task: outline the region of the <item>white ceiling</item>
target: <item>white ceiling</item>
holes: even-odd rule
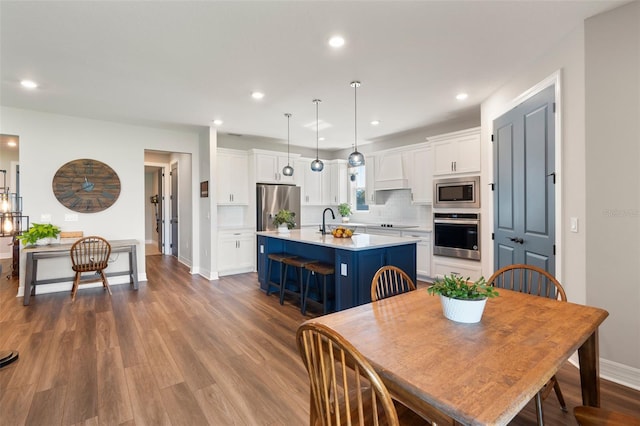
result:
[[[349,82],[359,79],[363,84],[358,90],[358,142],[362,144],[384,136],[456,118],[478,116],[480,102],[592,15],[617,6],[627,1],[334,1],[256,1],[183,1],[161,2],[143,1],[0,2],[0,103],[7,106],[146,125],[209,126],[214,118],[225,120],[219,131],[287,140],[286,111],[291,113],[291,144],[315,148],[316,139],[314,98],[320,98],[319,119],[328,126],[320,131],[322,149],[350,148],[354,139],[354,94]],[[341,34],[347,41],[341,50],[332,50],[326,43],[333,34]],[[41,86],[32,92],[19,87],[20,79],[36,80]],[[249,94],[256,89],[267,94],[262,101],[254,101]],[[466,101],[457,101],[454,96],[462,90],[470,95]],[[377,128],[368,124],[375,118],[382,122]]]

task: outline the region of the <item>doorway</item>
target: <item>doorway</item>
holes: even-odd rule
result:
[[[556,274],[556,213],[555,201],[556,197],[555,138],[555,86],[553,85],[542,90],[495,120],[493,124],[494,204],[494,270],[510,264],[524,263],[538,266],[554,275]]]
[[[161,164],[153,165],[145,162],[145,255],[160,255],[165,253],[165,235],[164,226],[165,204],[164,183],[166,166]]]

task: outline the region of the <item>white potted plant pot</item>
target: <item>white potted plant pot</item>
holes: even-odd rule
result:
[[[480,321],[486,304],[487,299],[455,299],[440,295],[440,299],[442,306],[444,316],[450,320],[462,323],[476,323]]]
[[[344,223],[348,223],[349,221],[349,217],[347,216],[343,216],[342,218],[342,222]]]
[[[279,234],[289,234],[290,232],[289,228],[288,228],[287,224],[283,224],[278,226],[277,230]]]

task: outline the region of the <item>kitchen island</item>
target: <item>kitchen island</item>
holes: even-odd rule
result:
[[[406,237],[395,237],[355,233],[351,238],[335,238],[331,234],[323,235],[315,230],[304,229],[300,230],[291,230],[289,234],[280,234],[275,231],[257,232],[258,270],[258,277],[261,289],[266,292],[268,288],[268,253],[285,253],[317,260],[335,265],[335,272],[334,276],[335,288],[334,310],[338,311],[371,302],[370,295],[371,282],[375,273],[381,266],[388,265],[396,266],[404,270],[415,283],[416,279],[416,244],[420,238]],[[272,281],[279,281],[280,269],[274,266],[270,277]]]

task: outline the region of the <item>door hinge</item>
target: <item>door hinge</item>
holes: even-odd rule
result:
[[[491,183],[487,184],[491,187],[491,191],[494,191],[495,189],[495,183]]]
[[[556,113],[556,104],[554,101],[553,106],[553,113]]]
[[[492,232],[491,237],[492,240],[495,240],[495,233]]]
[[[494,142],[494,136],[495,135],[491,134],[491,142]]]
[[[554,243],[553,248],[553,255],[556,255],[556,246]]]
[[[556,174],[557,173],[553,172],[549,174],[548,173],[547,177],[552,176],[553,178],[553,184],[556,184]]]

